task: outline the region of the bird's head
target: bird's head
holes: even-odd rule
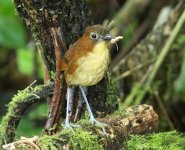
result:
[[[86,28],[81,38],[80,38],[71,46],[70,51],[74,51],[72,52],[73,54],[71,55],[76,57],[74,58],[79,58],[84,56],[88,53],[93,51],[100,52],[104,52],[110,49],[108,47],[109,43],[113,44],[114,43],[120,39],[122,39],[122,37],[121,36],[117,37],[113,37],[113,36],[109,34],[109,32],[111,28],[109,25],[104,24],[102,25],[93,25]],[[76,53],[73,52],[76,51]],[[69,56],[69,51],[68,54]]]
[[[82,37],[87,43],[96,44],[101,42],[109,44],[107,43],[110,42],[113,38],[113,36],[111,36],[105,26],[101,25],[95,25],[87,27]]]

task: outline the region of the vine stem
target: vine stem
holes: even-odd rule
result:
[[[165,44],[164,47],[163,47],[161,52],[157,59],[149,76],[146,85],[147,83],[148,88],[150,86],[154,79],[160,67],[166,56],[170,50],[171,46],[176,38],[179,32],[182,27],[184,22],[185,22],[185,10],[184,10],[178,21],[175,26],[171,33],[171,34]]]

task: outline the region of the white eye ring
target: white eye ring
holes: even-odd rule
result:
[[[93,32],[91,32],[90,35],[91,38],[94,39],[98,39],[99,37],[97,33]]]

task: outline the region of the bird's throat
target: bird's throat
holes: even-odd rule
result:
[[[70,78],[70,83],[74,85],[89,86],[93,85],[99,82],[104,76],[108,68],[109,63],[110,59],[109,55],[109,51],[107,43],[108,42],[102,41],[95,45],[92,51],[90,52],[85,56],[79,59],[77,63],[78,63],[78,67],[72,76],[68,77]]]
[[[108,43],[105,41],[100,41],[102,42],[98,42],[94,47],[92,51],[92,53],[96,54],[94,55],[100,55],[98,54],[103,55],[107,55],[105,54],[109,53],[108,47]]]

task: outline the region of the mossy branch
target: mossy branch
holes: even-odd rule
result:
[[[115,150],[120,149],[124,146],[124,142],[130,134],[141,134],[153,132],[156,129],[158,121],[158,117],[151,106],[147,105],[141,105],[137,106],[133,106],[123,111],[118,112],[114,114],[103,119],[99,119],[99,121],[107,123],[109,125],[105,128],[106,134],[103,132],[101,127],[95,127],[90,124],[85,119],[77,123],[82,126],[73,130],[76,132],[72,132],[69,128],[69,130],[63,130],[52,136],[45,135],[41,137],[34,137],[30,139],[25,138],[3,146],[6,149],[13,147],[21,149],[37,149],[38,146],[40,150],[46,150],[53,149],[51,150],[66,149],[82,149],[95,150],[108,149]]]
[[[0,125],[0,148],[4,143],[8,143],[13,141],[15,135],[15,131],[19,123],[22,116],[28,107],[34,103],[39,102],[41,99],[51,95],[53,92],[53,83],[49,83],[45,85],[40,85],[35,87],[29,86],[25,89],[21,91],[17,92],[19,93],[13,97],[11,102],[8,105],[8,110],[6,116],[4,116]]]
[[[97,143],[99,143],[99,147],[103,147],[106,148],[111,146],[114,150],[120,148],[123,144],[123,140],[130,134],[134,134],[149,133],[154,131],[157,127],[158,117],[151,106],[145,105],[141,105],[139,106],[133,106],[123,111],[118,112],[112,115],[105,118],[99,119],[99,121],[107,123],[109,125],[106,129],[107,136],[102,132],[102,128],[93,126],[88,122],[83,120],[78,123],[82,126],[74,132],[61,131],[57,134],[52,136],[45,136],[41,137],[36,140],[36,144],[42,149],[46,149],[43,147],[48,147],[58,149],[68,146],[72,147],[77,146],[84,147],[84,145],[91,141],[88,145],[93,145],[98,146]],[[10,143],[13,141],[15,135],[15,131],[19,123],[22,116],[27,108],[32,104],[37,102],[43,98],[52,95],[54,83],[49,83],[45,85],[41,85],[33,87],[31,85],[24,90],[18,92],[18,94],[14,96],[12,100],[8,106],[8,111],[5,117],[4,116],[0,128],[0,148],[3,144]],[[22,139],[22,144],[19,140],[18,146],[25,146],[29,147],[31,145],[25,143],[30,143],[24,139]]]

